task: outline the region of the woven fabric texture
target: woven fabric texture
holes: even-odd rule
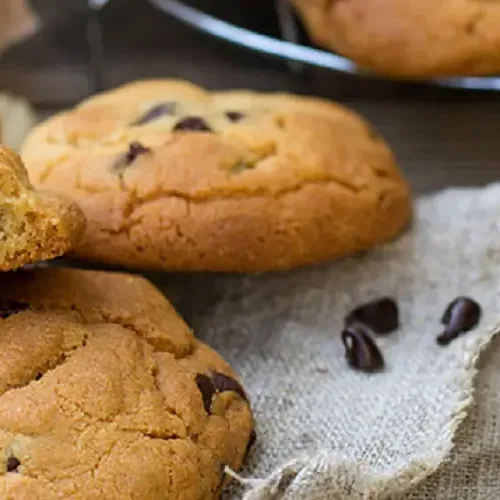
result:
[[[495,445],[486,436],[500,433],[496,418],[500,402],[492,364],[480,375],[479,406],[473,407],[474,385],[478,357],[491,340],[500,321],[500,242],[500,184],[481,189],[449,190],[418,201],[413,226],[397,241],[368,254],[328,265],[286,273],[251,276],[199,276],[168,278],[164,288],[201,337],[225,356],[241,376],[250,395],[256,415],[258,438],[239,486],[227,493],[227,497],[249,500],[311,499],[454,498],[490,498],[470,493],[476,474],[488,476],[472,488],[487,492],[491,481],[498,487],[495,465],[500,465],[500,458],[488,455]],[[376,375],[354,372],[346,363],[340,335],[345,314],[354,307],[382,295],[394,297],[400,306],[401,326],[397,332],[376,339],[386,359],[386,370]],[[444,347],[437,345],[436,337],[442,330],[440,319],[448,302],[464,294],[480,302],[483,312],[479,327]],[[456,433],[469,412],[468,421]]]

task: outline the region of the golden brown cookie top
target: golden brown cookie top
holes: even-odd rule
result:
[[[293,0],[303,17],[311,35],[320,45],[335,50],[360,64],[378,72],[395,76],[414,77],[479,74],[492,74],[500,71],[500,33],[498,29],[500,22],[500,2],[496,0],[359,0],[340,1],[322,0]]]
[[[2,291],[0,302],[0,498],[145,499],[208,499],[217,497],[223,482],[222,468],[225,464],[237,470],[241,465],[253,427],[251,412],[245,394],[228,365],[213,351],[197,340],[159,291],[142,278],[130,275],[59,269],[47,269],[0,276]]]
[[[80,237],[83,231],[85,223],[83,214],[75,204],[63,196],[47,192],[39,192],[34,189],[30,182],[25,168],[19,156],[6,148],[0,146],[0,200],[2,244],[0,248],[0,270],[4,271],[14,269],[26,264],[41,260],[47,260],[61,255],[70,250],[72,246]]]
[[[354,192],[383,190],[385,186],[404,182],[386,145],[359,116],[339,105],[320,99],[280,94],[262,94],[245,91],[210,93],[186,82],[158,80],[134,83],[89,99],[73,110],[59,115],[38,127],[24,146],[28,167],[35,183],[40,184],[73,180],[73,188],[90,192],[121,189],[133,193],[137,200],[172,194],[195,201],[267,194],[275,196],[298,189],[308,184],[331,182]]]
[[[68,192],[79,203],[88,219],[87,230],[75,253],[80,257],[142,269],[224,271],[259,271],[285,269],[322,262],[368,249],[395,236],[407,223],[411,214],[410,190],[386,144],[365,120],[341,106],[325,100],[281,94],[261,94],[249,91],[207,92],[189,83],[170,80],[137,82],[91,98],[72,110],[58,115],[36,128],[23,148],[27,166],[35,186]]]

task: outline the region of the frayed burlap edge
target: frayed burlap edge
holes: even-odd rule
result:
[[[348,500],[379,500],[407,492],[413,487],[435,472],[450,454],[454,447],[454,437],[474,401],[475,378],[478,373],[477,363],[480,356],[500,330],[500,324],[494,328],[483,332],[468,333],[476,336],[476,341],[464,348],[460,374],[459,383],[461,388],[452,412],[449,416],[448,424],[443,430],[440,441],[429,454],[414,457],[408,465],[393,473],[383,474],[371,472],[369,464],[361,463],[353,463],[329,451],[321,451],[313,456],[301,456],[279,467],[267,478],[245,478],[228,469],[225,471],[246,489],[241,500],[282,500],[295,499],[312,500],[324,497],[320,492],[327,488],[329,492],[328,498]],[[315,482],[315,478],[321,477],[320,482]]]

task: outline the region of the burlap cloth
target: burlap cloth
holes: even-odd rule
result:
[[[396,242],[374,252],[333,264],[286,273],[255,276],[213,275],[169,276],[161,285],[202,339],[222,353],[241,375],[253,403],[257,423],[258,441],[242,474],[244,485],[227,493],[225,497],[249,500],[308,499],[473,499],[500,498],[500,376],[500,349],[489,353],[474,391],[477,359],[485,346],[491,341],[500,318],[500,184],[483,189],[451,190],[418,201],[414,226]],[[367,300],[386,295],[395,297],[400,305],[402,327],[398,332],[378,340],[388,365],[384,373],[371,375],[355,372],[346,365],[340,336],[345,312]],[[480,327],[443,348],[434,341],[442,326],[439,321],[446,305],[457,296],[470,295],[484,307]],[[468,414],[468,419],[459,431],[459,426]],[[479,405],[473,407],[474,393]]]

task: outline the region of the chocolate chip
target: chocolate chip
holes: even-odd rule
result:
[[[231,391],[236,393],[244,399],[248,401],[248,399],[244,390],[240,384],[233,378],[219,372],[214,372],[211,378],[203,374],[196,375],[196,382],[202,395],[204,407],[207,413],[211,412],[212,399],[214,394]]]
[[[249,436],[249,438],[245,452],[244,457],[245,458],[247,457],[256,441],[257,437],[255,430],[252,430]]]
[[[12,457],[8,457],[6,464],[7,472],[17,472],[17,470],[21,463],[20,462],[16,457],[10,456]]]
[[[247,452],[252,448],[256,441],[257,437],[256,431],[254,430],[252,430],[250,434],[249,439],[247,446]]]
[[[36,382],[37,381],[41,379],[43,375],[41,372],[38,372],[35,377]]]
[[[0,318],[5,319],[12,315],[23,311],[29,308],[29,304],[12,299],[0,299]]]
[[[347,315],[345,319],[345,324],[348,325],[354,323],[361,323],[369,327],[375,332],[380,334],[389,333],[395,330],[399,327],[399,313],[397,304],[392,298],[384,297],[369,302],[356,308]]]
[[[238,122],[245,118],[245,114],[241,112],[235,111],[229,111],[225,113],[228,119],[232,122]]]
[[[377,371],[383,368],[384,364],[384,360],[381,352],[375,342],[371,337],[367,330],[360,324],[347,325],[341,335],[342,340],[346,350],[345,355],[350,366],[358,370],[369,372]]]
[[[442,317],[441,322],[446,325],[443,333],[437,337],[438,344],[445,345],[449,343],[460,335],[474,328],[478,325],[481,315],[481,308],[479,304],[472,299],[467,297],[458,297],[448,305]]]
[[[168,115],[174,115],[176,108],[176,102],[167,102],[165,103],[161,103],[155,106],[149,110],[135,122],[132,124],[136,126],[139,125],[143,125],[149,123],[162,117]]]
[[[126,158],[127,164],[131,164],[137,157],[141,155],[150,153],[151,149],[142,145],[141,143],[137,142],[133,142],[129,145],[129,149],[126,154]]]
[[[150,148],[146,147],[139,142],[133,142],[129,144],[129,148],[127,152],[119,157],[113,166],[115,171],[122,172],[141,155],[150,153],[152,151]]]
[[[204,407],[206,412],[210,414],[211,410],[212,398],[216,391],[214,384],[211,379],[207,376],[203,374],[196,374],[196,383],[201,393]]]
[[[201,117],[193,116],[187,116],[181,120],[174,126],[173,131],[204,131],[211,132],[210,128],[207,124]]]
[[[212,375],[212,380],[214,385],[216,389],[219,393],[231,391],[236,393],[242,397],[243,399],[247,400],[246,394],[242,386],[235,379],[224,374],[215,371]]]

